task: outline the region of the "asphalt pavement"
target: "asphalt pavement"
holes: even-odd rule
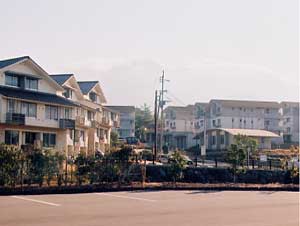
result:
[[[54,195],[7,196],[0,197],[0,226],[7,226],[103,226],[164,226],[168,225],[177,226],[201,225],[206,226],[299,226],[299,192],[267,192],[245,191],[226,191],[222,192],[214,191],[166,191],[138,192],[120,192]]]

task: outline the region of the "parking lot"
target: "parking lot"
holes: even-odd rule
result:
[[[4,196],[0,197],[0,225],[3,226],[46,226],[63,225],[82,226],[102,226],[129,225],[133,226],[152,225],[159,225],[185,226],[190,225],[221,226],[233,226],[237,225],[258,226],[299,226],[299,193],[295,192],[266,192],[226,191],[222,192],[214,191],[167,191],[139,192],[132,192],[89,193],[85,194],[51,195],[11,196]]]

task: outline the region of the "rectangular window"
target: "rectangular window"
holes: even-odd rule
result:
[[[85,140],[85,135],[84,131],[81,130],[80,133],[80,137],[81,137],[84,142]]]
[[[94,113],[90,111],[88,111],[87,114],[88,120],[93,120],[94,118]]]
[[[10,75],[6,74],[5,77],[5,84],[11,86],[19,87],[18,76],[12,75]]]
[[[74,137],[74,131],[70,129],[69,132],[70,139],[72,139],[73,141]]]
[[[215,145],[216,143],[216,136],[212,136],[212,145]]]
[[[37,90],[38,88],[38,79],[32,78],[25,78],[25,89],[30,89]]]
[[[25,132],[25,144],[34,144],[34,142],[36,139],[36,133],[29,132]]]
[[[97,102],[97,97],[96,93],[92,92],[90,92],[89,95],[90,100],[93,102]]]
[[[43,133],[43,146],[46,147],[54,147],[56,144],[56,134],[47,133]]]
[[[5,132],[5,144],[10,145],[18,145],[19,141],[19,132],[17,131],[12,131],[8,130],[6,131]]]
[[[58,107],[56,106],[46,105],[45,108],[45,118],[47,119],[58,120]]]
[[[72,95],[73,93],[71,89],[65,89],[65,92],[62,94],[67,98],[68,98],[72,99]]]
[[[64,114],[65,112],[64,117],[66,119],[71,119],[72,112],[70,108],[65,108]]]
[[[37,105],[35,103],[21,102],[21,110],[22,114],[26,114],[24,115],[28,117],[32,117],[36,118],[37,109]]]
[[[220,138],[220,144],[223,144],[221,145],[225,144],[225,135],[221,135]]]
[[[11,99],[8,99],[7,102],[7,106],[8,104],[7,108],[7,112],[10,113],[16,113],[16,101]]]

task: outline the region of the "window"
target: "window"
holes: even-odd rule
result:
[[[218,119],[217,122],[217,126],[221,126],[221,119]]]
[[[220,138],[220,144],[223,144],[221,145],[225,144],[225,135],[221,135]]]
[[[19,132],[17,131],[12,131],[8,130],[6,131],[5,132],[5,144],[10,145],[18,145],[19,141]]]
[[[232,124],[234,122],[234,118],[232,118]]]
[[[72,110],[69,108],[65,108],[64,114],[65,112],[64,117],[66,119],[71,119],[72,114]]]
[[[73,91],[70,89],[66,88],[64,93],[62,94],[67,98],[73,99],[72,98]]]
[[[7,102],[7,106],[8,104],[7,108],[7,112],[10,113],[15,113],[16,111],[16,101],[11,99],[8,99]]]
[[[94,112],[88,111],[87,114],[88,112],[87,117],[88,115],[88,120],[93,120],[94,118]]]
[[[270,113],[270,109],[268,108],[265,110],[266,114],[269,114]]]
[[[70,129],[69,132],[70,139],[74,140],[72,139],[74,139],[74,134],[73,130]]]
[[[92,92],[90,92],[89,95],[90,100],[93,102],[97,102],[97,97],[96,93]]]
[[[45,118],[47,119],[58,120],[58,107],[56,106],[46,105],[45,112]]]
[[[54,147],[56,144],[56,134],[47,133],[43,133],[43,146],[46,147]]]
[[[38,88],[38,79],[32,78],[26,78],[25,81],[25,89],[32,89],[37,90]]]
[[[36,133],[29,132],[25,132],[25,144],[34,144],[34,142],[36,139]]]
[[[212,145],[215,145],[216,143],[216,136],[212,136]]]
[[[84,131],[81,130],[80,133],[80,137],[81,137],[84,142],[85,140],[85,135]]]
[[[11,86],[19,87],[18,76],[12,75],[10,75],[6,74],[5,77],[5,84]]]
[[[213,126],[216,126],[216,122],[217,121],[213,120],[212,121]]]
[[[26,114],[24,115],[28,117],[32,117],[36,118],[37,109],[37,105],[35,103],[21,102],[21,110],[22,114]]]

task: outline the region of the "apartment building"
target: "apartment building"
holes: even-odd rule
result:
[[[163,145],[167,145],[171,149],[186,149],[196,145],[196,141],[194,138],[197,133],[204,127],[204,121],[205,109],[208,103],[196,103],[195,105],[179,106],[168,106],[164,111],[164,128]],[[153,131],[150,131],[147,137],[147,142],[151,143],[154,138]]]
[[[89,154],[94,154],[96,150],[100,150],[104,151],[109,148],[111,128],[113,124],[113,120],[118,120],[117,116],[113,119],[111,113],[101,106],[106,101],[101,88],[99,82],[95,81],[91,82],[77,82],[74,74],[66,74],[50,75],[28,56],[0,61],[0,142],[19,146],[26,145],[33,145],[37,148],[51,148],[64,152],[68,155],[77,155],[80,151]]]
[[[134,137],[135,135],[135,107],[133,106],[105,106],[113,112],[115,112],[119,113],[120,121],[119,127],[115,128],[115,130],[118,134],[120,138]]]
[[[211,100],[209,103],[207,118],[208,127],[209,129],[218,128],[227,128],[250,129],[266,130],[276,134],[281,135],[282,130],[280,126],[281,115],[280,112],[280,104],[276,102],[253,101],[231,100]],[[272,139],[273,143],[281,143],[283,139],[279,138]]]
[[[284,143],[289,143],[287,144],[294,143],[298,145],[299,145],[299,138],[300,134],[299,133],[299,102],[281,102],[280,105],[281,106],[282,120],[281,124],[283,131],[283,137]]]

